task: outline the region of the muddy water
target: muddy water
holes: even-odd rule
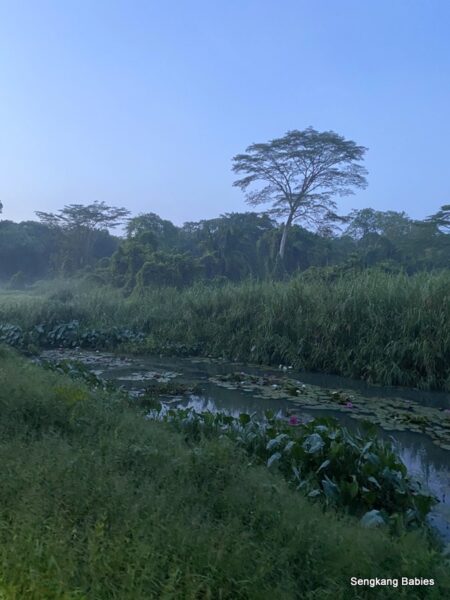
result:
[[[265,410],[270,410],[283,416],[290,408],[298,408],[292,400],[254,397],[248,392],[223,388],[209,381],[210,377],[235,371],[243,371],[257,375],[266,374],[280,374],[279,370],[196,359],[157,357],[118,357],[110,354],[79,351],[49,351],[43,353],[43,359],[79,359],[101,377],[112,380],[134,393],[139,393],[156,374],[167,374],[169,379],[182,383],[199,384],[203,390],[201,395],[167,400],[175,406],[190,406],[197,410],[226,411],[234,415],[244,412],[263,415]],[[380,426],[379,435],[394,440],[398,447],[399,452],[410,473],[416,477],[437,496],[440,502],[434,510],[430,519],[440,532],[446,541],[450,543],[450,451],[438,447],[424,434],[405,431],[384,431]],[[450,408],[450,394],[438,392],[425,392],[411,389],[374,386],[350,379],[329,375],[289,371],[289,376],[308,384],[321,386],[330,389],[346,389],[367,397],[375,397],[380,399],[403,398],[438,408]],[[339,411],[310,409],[299,410],[306,416],[332,416],[351,429],[358,428],[358,423],[345,413]]]

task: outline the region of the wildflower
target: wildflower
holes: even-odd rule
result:
[[[293,425],[294,426],[299,424],[299,420],[297,416],[295,415],[291,415],[289,419],[289,425]]]

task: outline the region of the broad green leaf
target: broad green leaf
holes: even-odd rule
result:
[[[325,479],[321,482],[325,494],[328,498],[335,499],[339,496],[339,489],[335,483],[331,481],[328,477],[325,476]]]
[[[323,440],[321,436],[317,433],[313,433],[306,438],[303,444],[305,451],[311,454],[314,454],[320,451],[325,445]]]
[[[316,472],[318,473],[323,469],[324,469],[329,466],[329,464],[332,462],[328,459],[323,462],[322,463],[319,467]]]
[[[281,457],[281,453],[280,452],[276,452],[270,456],[267,462],[267,467],[269,467],[269,468],[275,464],[279,461]]]
[[[366,513],[360,520],[361,525],[368,528],[373,528],[377,527],[384,526],[386,523],[383,517],[380,512],[381,511],[375,510],[371,510]]]
[[[242,425],[245,425],[249,423],[251,419],[250,420],[250,415],[246,413],[240,413],[239,416],[239,420]]]

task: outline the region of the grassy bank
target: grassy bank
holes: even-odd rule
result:
[[[429,547],[425,534],[410,533],[391,539],[385,531],[363,529],[355,520],[325,512],[288,488],[281,476],[249,462],[248,457],[227,439],[199,439],[194,445],[168,424],[146,421],[118,397],[90,391],[82,384],[34,366],[0,348],[0,458],[2,466],[0,493],[0,596],[9,599],[59,599],[237,598],[444,598],[450,586],[449,572],[440,555]],[[351,577],[432,577],[437,584],[431,588],[356,588],[349,586]]]
[[[247,283],[217,287],[200,285],[181,290],[172,288],[150,289],[125,299],[118,290],[67,286],[68,289],[31,295],[2,295],[0,299],[0,323],[13,323],[28,329],[40,324],[54,324],[77,319],[83,328],[129,327],[146,334],[146,342],[139,347],[148,352],[167,350],[192,352],[267,364],[289,364],[301,369],[334,373],[388,385],[401,385],[450,390],[450,272],[424,273],[413,276],[367,271],[360,274],[342,276],[332,281],[317,273],[314,277],[303,276],[280,283]]]

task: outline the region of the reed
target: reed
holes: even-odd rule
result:
[[[303,275],[284,282],[247,282],[217,286],[200,284],[185,289],[167,288],[149,288],[126,297],[117,289],[69,284],[72,296],[64,297],[63,291],[0,296],[0,323],[15,323],[27,328],[40,323],[55,323],[78,319],[86,328],[97,327],[127,326],[146,333],[147,341],[140,349],[149,352],[182,344],[206,355],[222,356],[230,359],[265,364],[286,364],[301,369],[339,374],[380,384],[412,386],[428,389],[450,390],[450,271],[412,275],[390,274],[373,270],[357,274],[343,275],[332,281],[316,273],[314,278]]]

